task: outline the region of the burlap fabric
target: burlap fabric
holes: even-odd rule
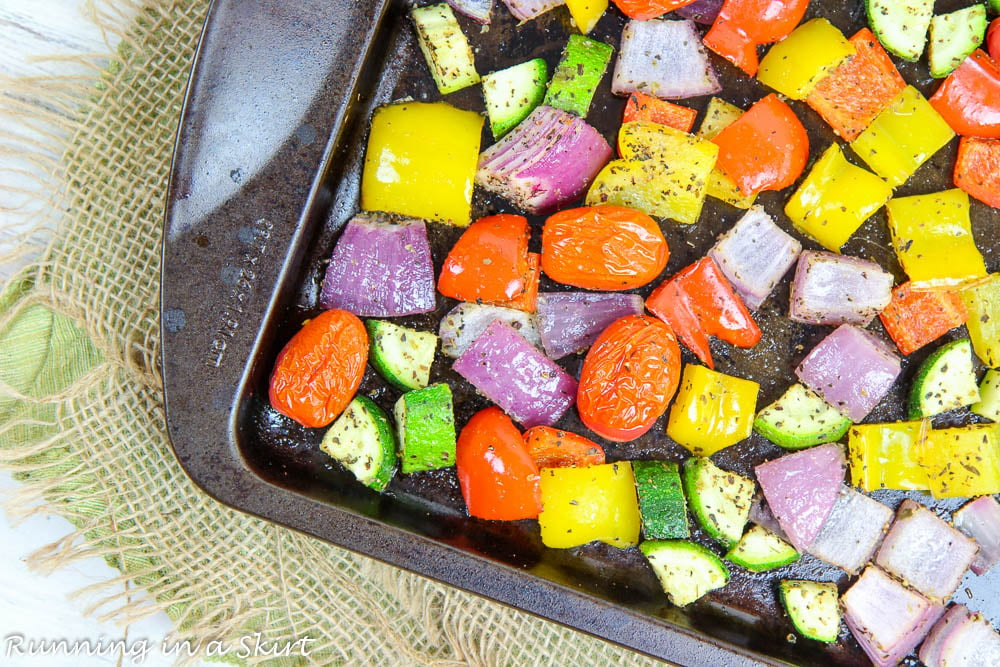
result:
[[[126,23],[123,0],[108,0],[91,5],[93,19],[124,39],[109,66],[95,58],[94,78],[4,82],[0,146],[28,158],[49,197],[26,196],[23,204],[3,211],[3,229],[24,241],[16,252],[31,252],[34,229],[55,227],[55,239],[6,287],[0,300],[0,460],[24,485],[6,506],[13,517],[54,512],[69,518],[77,530],[29,557],[30,564],[44,572],[95,555],[105,559],[122,574],[83,590],[97,615],[125,623],[162,609],[176,622],[175,638],[204,646],[210,640],[232,641],[256,630],[275,642],[311,637],[311,659],[273,661],[405,665],[650,664],[653,660],[233,511],[205,496],[185,476],[169,449],[165,430],[158,359],[158,286],[162,213],[170,156],[187,75],[207,6],[207,0],[149,2],[138,7],[138,20]],[[9,196],[14,186],[0,176]]]

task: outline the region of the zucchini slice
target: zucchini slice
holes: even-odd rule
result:
[[[953,409],[973,404],[981,400],[972,359],[972,349],[970,340],[966,338],[954,341],[939,348],[921,364],[917,371],[911,390],[909,402],[909,419],[917,419],[934,416]]]
[[[585,118],[587,114],[597,87],[604,75],[613,53],[613,46],[579,35],[574,34],[570,37],[550,82],[543,104],[554,107]]]
[[[796,561],[801,554],[792,546],[772,532],[761,526],[755,524],[743,536],[737,545],[725,555],[726,559],[753,572],[762,572],[789,564]]]
[[[475,66],[473,51],[450,6],[443,2],[437,4],[413,8],[410,13],[416,30],[419,46],[425,58],[438,90],[442,95],[451,93],[476,84],[481,80]]]
[[[980,395],[980,400],[971,406],[971,411],[995,422],[1000,422],[1000,370],[992,369],[988,369],[979,387]]]
[[[818,395],[799,383],[793,383],[781,397],[758,413],[753,425],[755,431],[780,447],[791,450],[802,449],[816,445],[837,441],[846,434],[851,425],[851,420],[829,405]]]
[[[960,65],[983,41],[988,24],[985,4],[977,4],[946,14],[937,15],[932,18],[929,31],[929,50],[928,55],[931,75],[935,78],[944,78]]]
[[[917,61],[923,53],[927,38],[927,34],[934,10],[934,0],[866,0],[866,10],[871,28],[882,44],[889,52],[905,60],[913,62]]]
[[[708,534],[728,548],[733,547],[740,539],[749,516],[755,490],[755,485],[753,481],[736,473],[719,468],[709,458],[693,457],[685,461],[683,468],[684,490],[692,511],[699,523]]]
[[[482,87],[486,110],[494,139],[499,139],[525,118],[541,103],[544,98],[549,77],[549,69],[544,59],[536,58],[511,67],[488,74],[482,78]]]
[[[387,381],[404,391],[423,388],[428,385],[438,337],[435,333],[419,331],[390,322],[379,320],[368,320],[366,324],[370,339],[370,360],[373,366]]]
[[[686,606],[709,592],[725,585],[729,579],[729,571],[717,555],[702,545],[684,540],[656,541],[643,541],[638,547],[653,569],[670,601],[677,606]]]
[[[386,413],[367,397],[358,394],[326,432],[320,445],[320,449],[339,462],[363,484],[377,491],[383,491],[391,480],[396,470],[397,462],[395,438]]]
[[[632,462],[641,517],[644,537],[648,539],[667,539],[686,538],[690,534],[687,511],[678,464],[664,461],[637,461]]]
[[[403,394],[395,405],[394,412],[401,457],[401,469],[404,474],[448,467],[455,464],[456,438],[451,388],[446,384],[435,384]]]
[[[836,642],[840,631],[840,612],[837,587],[835,583],[800,580],[782,580],[779,586],[781,601],[796,631],[804,637],[826,643]]]

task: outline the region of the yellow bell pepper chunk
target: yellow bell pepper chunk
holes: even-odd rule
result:
[[[700,365],[690,364],[684,367],[679,389],[669,415],[666,431],[669,437],[696,455],[709,456],[750,436],[755,415],[759,383],[723,374]]]
[[[969,314],[966,326],[976,355],[990,368],[1000,368],[1000,273],[991,273],[987,278],[963,290],[962,297]]]
[[[706,140],[710,140],[744,113],[742,109],[719,98],[713,97],[709,102],[702,123],[696,135]],[[706,192],[708,196],[713,197],[733,206],[744,210],[752,207],[756,200],[757,194],[745,195],[740,191],[733,180],[719,169],[713,169],[708,179]]]
[[[865,491],[881,489],[912,490],[929,490],[927,473],[920,463],[920,453],[927,425],[919,421],[853,425],[849,432],[849,460],[851,479],[854,485]]]
[[[802,24],[781,41],[773,46],[761,61],[757,76],[759,81],[792,99],[801,100],[807,98],[817,83],[845,60],[856,53],[855,48],[836,27],[824,18],[817,18]]]
[[[968,195],[958,188],[935,193],[893,199],[887,205],[889,227],[895,252],[913,287],[922,288],[953,287],[986,275],[985,263],[972,235]]]
[[[374,113],[367,148],[361,186],[361,209],[390,212],[463,226],[470,224],[472,196],[479,152],[483,117],[477,113],[458,109],[444,102],[429,103],[407,102],[380,107]]]
[[[549,548],[571,548],[598,540],[623,549],[638,544],[641,521],[633,471],[630,461],[575,468],[545,468],[541,470],[540,489],[543,508],[539,515],[542,543]]]
[[[899,94],[851,144],[852,149],[874,172],[885,179],[892,188],[903,184],[925,162],[953,138],[954,132],[947,123],[915,87],[907,86]]]
[[[591,185],[586,198],[586,205],[610,204],[635,208],[653,216],[668,218],[684,224],[691,224],[697,221],[701,213],[706,193],[707,180],[714,167],[719,148],[711,142],[670,127],[645,121],[623,123],[619,135],[619,149],[622,159],[613,161],[604,167]]]
[[[892,190],[884,180],[868,171],[847,161],[838,145],[833,143],[822,155],[786,205],[785,212],[799,230],[815,239],[828,250],[837,252],[867,219],[886,203],[892,197]]]
[[[609,6],[609,0],[566,0],[566,5],[575,24],[582,34],[589,34]]]
[[[1000,424],[974,424],[964,427],[928,430],[920,460],[927,472],[930,490],[934,498],[970,497],[1000,493]]]

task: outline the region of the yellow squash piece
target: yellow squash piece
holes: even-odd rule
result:
[[[1000,273],[991,273],[988,277],[963,290],[962,297],[969,314],[966,324],[975,353],[989,368],[1000,368]]]
[[[971,497],[1000,493],[1000,424],[974,424],[970,426],[928,430],[925,442],[922,448],[920,461],[927,472],[930,490],[934,498]]]
[[[773,46],[760,62],[757,77],[759,81],[792,99],[801,100],[807,98],[817,83],[845,60],[855,54],[856,50],[840,31],[824,18],[816,18],[800,25],[784,39]]]
[[[925,162],[953,138],[954,133],[947,123],[915,87],[907,86],[851,144],[852,149],[874,172],[885,179],[894,188],[904,183]]]
[[[929,490],[927,473],[920,463],[920,454],[928,424],[918,421],[907,422],[872,424],[859,424],[852,426],[849,432],[849,463],[852,483],[866,492],[881,489],[912,490]]]
[[[744,113],[742,109],[719,98],[714,97],[709,100],[704,119],[699,128],[697,135],[706,140],[710,140]],[[720,200],[737,208],[746,210],[754,205],[757,195],[744,195],[738,188],[733,180],[719,169],[713,169],[708,179],[707,188],[707,195]]]
[[[976,246],[972,233],[968,195],[958,188],[940,192],[892,199],[887,205],[889,227],[895,252],[913,287],[919,288],[953,287],[986,276],[986,269],[982,255]]]
[[[602,169],[590,187],[586,200],[587,205],[610,204],[635,208],[653,216],[672,219],[680,223],[693,224],[700,216],[706,194],[707,180],[714,167],[719,148],[711,142],[670,127],[645,121],[623,123],[619,135],[619,149],[622,159],[612,161]]]
[[[862,168],[848,162],[838,144],[832,144],[816,162],[805,179],[786,205],[785,212],[799,230],[815,239],[828,250],[838,252],[843,245],[862,224],[891,198],[892,190],[883,179]]]
[[[641,520],[632,466],[628,461],[577,468],[545,468],[541,470],[540,488],[543,508],[539,516],[542,543],[549,548],[570,548],[598,540],[620,548],[626,548],[638,544]]]
[[[470,224],[472,194],[479,153],[483,117],[477,113],[460,110],[444,102],[429,103],[407,102],[380,107],[374,113],[366,154],[361,186],[361,209],[390,212],[463,226]]]
[[[684,369],[677,394],[670,412],[666,429],[668,436],[696,455],[709,456],[722,449],[738,443],[750,436],[755,415],[759,383],[723,374],[696,364],[688,364]]]
[[[575,24],[582,34],[589,34],[609,6],[609,0],[566,0],[566,5]]]

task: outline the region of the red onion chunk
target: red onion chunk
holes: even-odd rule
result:
[[[578,198],[583,194],[612,154],[611,147],[600,133],[576,115],[547,106],[539,106],[523,121],[504,137],[481,154],[475,182],[488,191],[504,197],[522,209],[534,214],[544,214]]]
[[[490,24],[490,16],[494,2],[494,0],[447,0],[448,4],[458,12],[482,24]]]
[[[819,395],[828,403],[856,423],[861,422],[878,403],[891,387],[901,370],[900,360],[886,343],[870,332],[850,324],[843,324],[825,338],[809,353],[796,370],[796,374],[807,387]]]
[[[553,425],[575,401],[577,381],[528,342],[514,329],[503,321],[495,320],[454,363],[453,369],[526,428],[538,425]]]
[[[880,548],[876,560],[877,564],[931,599],[948,599],[955,592],[978,550],[975,541],[964,535],[925,507],[910,499],[905,499],[897,511],[896,518]]]
[[[845,622],[857,641],[868,656],[877,667],[887,667],[896,665],[917,646],[944,611],[943,605],[932,602],[915,591],[908,589],[876,566],[868,566],[860,577],[841,597]]]
[[[800,256],[791,288],[789,318],[794,321],[820,325],[836,325],[847,323],[866,326],[890,303],[894,277],[872,261],[825,251],[804,251]]]
[[[604,329],[616,320],[628,315],[640,315],[643,311],[643,298],[637,294],[570,292],[539,293],[537,300],[537,317],[542,346],[549,358],[556,359],[588,349]]]
[[[871,558],[885,535],[893,516],[892,509],[845,485],[840,490],[837,500],[823,528],[806,552],[853,575],[858,573]]]
[[[919,659],[928,667],[938,667],[940,663],[941,650],[948,638],[963,621],[971,615],[969,611],[964,605],[955,604],[937,621],[921,645],[918,655]]]
[[[503,0],[505,4],[513,15],[520,20],[530,20],[554,8],[565,4],[565,0]]]
[[[725,0],[696,0],[691,3],[675,10],[676,14],[686,19],[689,19],[703,25],[710,25],[714,22],[718,15]]]
[[[935,662],[926,661],[927,667],[980,667],[1000,665],[1000,636],[980,613],[969,614],[967,610],[965,615],[958,617],[954,625],[941,642],[940,651]]]
[[[335,247],[327,269],[319,299],[320,306],[327,309],[338,308],[362,317],[391,317],[430,312],[436,308],[435,277],[424,221],[413,219],[396,220],[372,214],[361,213],[347,223]]]
[[[612,80],[612,91],[618,95],[628,95],[634,92],[642,92],[664,99],[680,99],[717,93],[722,89],[694,22],[687,20],[632,20],[624,27],[620,50]]]
[[[793,546],[800,551],[806,551],[821,531],[832,511],[843,483],[846,469],[844,453],[837,444],[831,443],[792,453],[758,465],[755,472],[768,506]]]
[[[441,353],[452,358],[460,357],[492,322],[498,319],[504,321],[517,331],[530,343],[536,347],[541,347],[541,340],[539,336],[536,317],[523,311],[504,307],[465,302],[455,307],[442,318],[439,329],[439,334],[441,341]]]
[[[964,506],[953,515],[953,525],[960,531],[977,542],[979,551],[970,567],[977,575],[981,575],[988,571],[1000,561],[1000,503],[992,496],[982,496]]]
[[[795,261],[801,251],[801,244],[775,224],[771,217],[759,206],[753,206],[731,229],[721,236],[708,253],[715,261],[746,305],[756,311]]]

